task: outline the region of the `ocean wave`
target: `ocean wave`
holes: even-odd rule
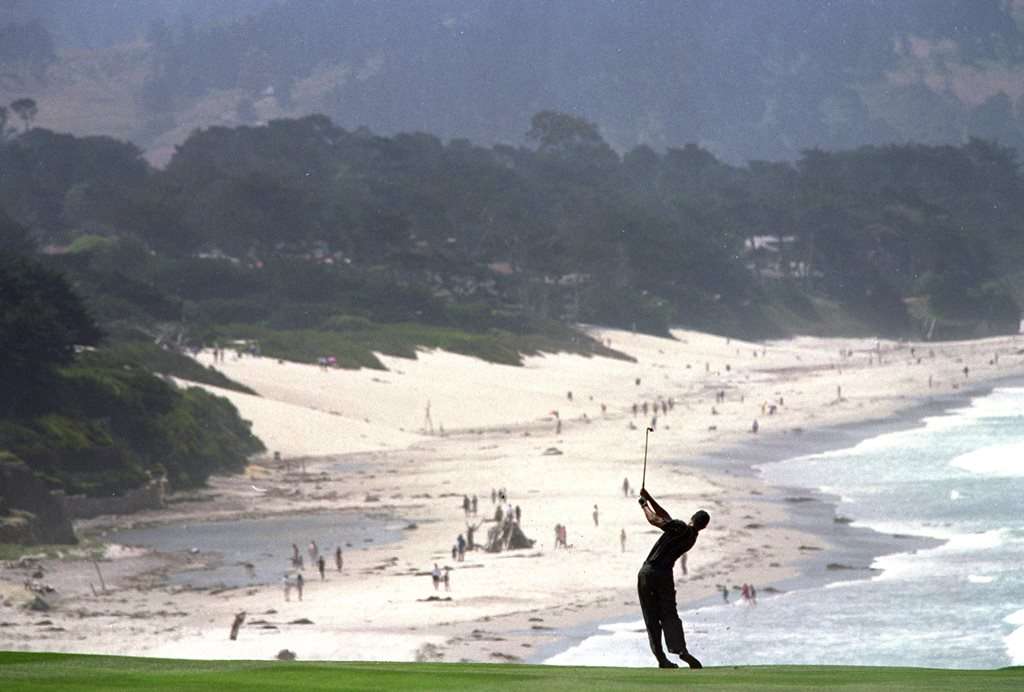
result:
[[[986,563],[976,558],[968,562],[956,558],[962,558],[965,554],[997,550],[1009,543],[1018,541],[1017,532],[1007,528],[1000,528],[976,533],[955,533],[940,537],[946,542],[937,547],[912,553],[896,553],[877,557],[870,566],[881,571],[872,581],[887,581],[899,579],[912,579],[923,576],[935,576],[941,574],[956,575],[976,583],[982,583],[971,578],[971,574],[986,567]],[[994,577],[984,577],[991,581]]]
[[[1004,638],[1007,652],[1011,660],[1011,665],[1024,665],[1024,608],[1007,616],[1004,620],[1006,623],[1017,626],[1016,629]]]
[[[1024,440],[1015,442],[989,446],[967,452],[958,456],[951,460],[950,465],[978,474],[1006,477],[1013,477],[1024,476]]]

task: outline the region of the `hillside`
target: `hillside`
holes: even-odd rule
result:
[[[1022,4],[995,0],[909,0],[902,2],[822,3],[811,0],[764,0],[716,5],[701,3],[519,3],[513,12],[502,3],[444,0],[410,5],[366,1],[225,4],[216,12],[188,0],[170,0],[124,14],[92,4],[90,13],[58,1],[0,9],[0,27],[25,27],[33,18],[49,30],[54,48],[30,61],[18,50],[0,56],[0,102],[28,96],[40,103],[39,126],[82,134],[105,134],[134,141],[161,165],[196,126],[247,124],[323,112],[346,129],[366,126],[382,134],[421,131],[484,143],[522,143],[529,116],[541,110],[562,110],[601,124],[603,137],[620,152],[644,144],[660,149],[696,142],[725,161],[793,159],[809,146],[833,149],[894,142],[961,144],[973,135],[1018,148],[1024,145]]]

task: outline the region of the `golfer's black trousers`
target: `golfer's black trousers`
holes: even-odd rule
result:
[[[648,634],[651,650],[660,662],[666,658],[661,641],[663,633],[669,653],[679,654],[687,651],[682,623],[677,612],[676,595],[672,570],[659,570],[645,564],[638,573],[638,594],[643,616]]]

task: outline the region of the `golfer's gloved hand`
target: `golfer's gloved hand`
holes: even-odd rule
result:
[[[646,489],[641,487],[640,494],[642,500],[646,500],[650,499],[650,495]]]
[[[638,501],[641,507],[646,507],[647,503],[647,501],[645,498],[641,497]]]

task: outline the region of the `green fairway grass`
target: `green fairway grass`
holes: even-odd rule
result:
[[[679,687],[703,690],[945,690],[1024,690],[1024,667],[995,670],[949,670],[905,668],[822,666],[770,666],[707,668],[701,671],[622,668],[568,667],[506,664],[275,662],[233,661],[192,661],[44,653],[0,652],[0,690],[171,690],[296,690],[305,692],[315,690],[619,690]]]

